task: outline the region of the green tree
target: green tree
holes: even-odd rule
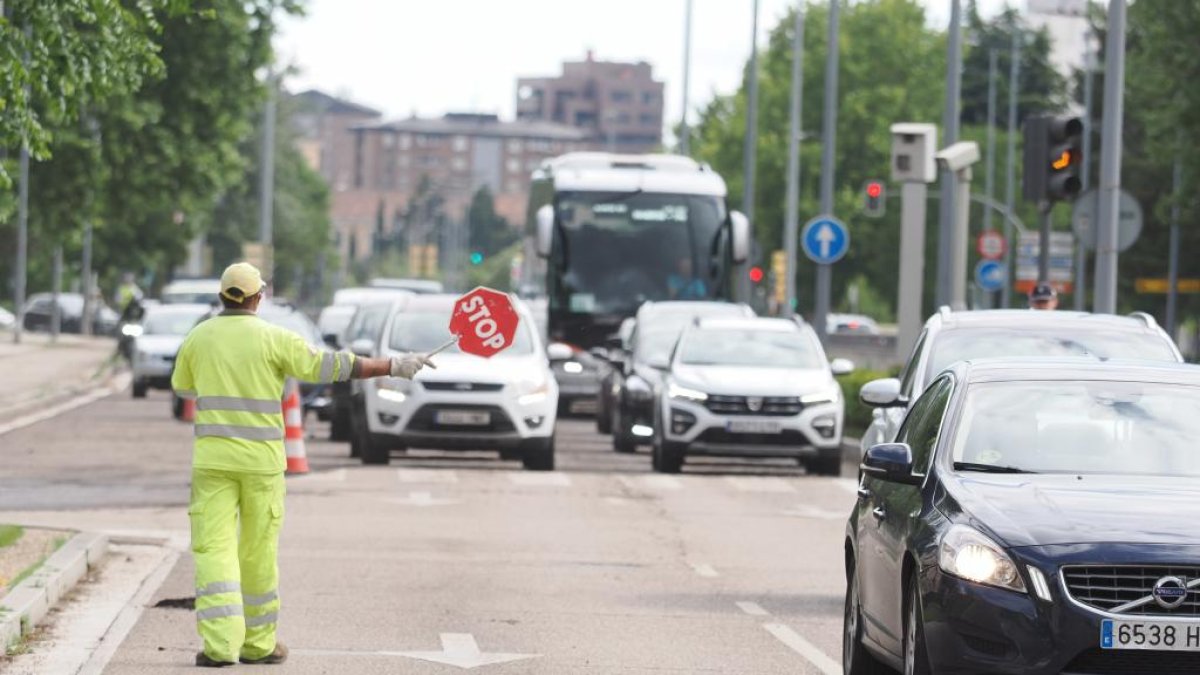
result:
[[[873,0],[844,5],[841,18],[839,109],[836,163],[836,214],[848,224],[853,242],[846,258],[838,264],[834,278],[834,298],[843,296],[846,281],[862,274],[875,289],[894,289],[898,250],[898,228],[891,222],[862,218],[860,188],[868,178],[887,178],[890,144],[889,126],[896,121],[939,120],[943,96],[945,36],[927,28],[923,6],[915,0]],[[788,12],[771,32],[768,44],[761,56],[760,102],[755,234],[763,251],[781,248],[790,93],[793,16]],[[818,214],[821,101],[826,45],[827,6],[810,2],[806,7],[804,78],[803,141],[801,147],[801,222]],[[735,95],[715,97],[703,110],[696,130],[695,147],[696,156],[712,164],[728,183],[731,204],[740,208],[745,117],[745,85]],[[799,266],[799,301],[801,310],[811,307],[815,266],[802,259]]]
[[[472,251],[478,251],[488,258],[509,246],[519,239],[519,234],[503,217],[496,213],[494,205],[494,197],[486,185],[479,188],[473,196],[467,214],[469,233],[469,246]]]

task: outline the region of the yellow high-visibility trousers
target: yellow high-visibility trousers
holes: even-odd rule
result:
[[[279,605],[277,555],[279,534],[283,518],[285,487],[283,474],[259,474],[194,468],[189,509],[195,570],[196,601],[195,606],[198,629],[208,658],[235,663],[239,658],[260,659],[274,652]]]

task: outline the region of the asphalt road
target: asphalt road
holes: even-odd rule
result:
[[[680,477],[652,474],[647,453],[617,455],[588,419],[560,421],[557,472],[531,473],[487,455],[448,455],[415,451],[397,456],[390,467],[363,467],[347,457],[347,446],[313,439],[308,445],[312,475],[291,479],[281,551],[283,610],[280,636],[293,650],[287,673],[437,673],[457,670],[446,662],[502,673],[839,673],[843,530],[855,494],[852,479],[809,477],[795,463],[709,461],[688,465]],[[170,418],[165,394],[134,402],[127,393],[108,398],[0,437],[0,519],[68,520],[120,530],[149,520],[184,525],[191,428]],[[187,672],[198,644],[191,612],[153,605],[192,596],[191,561],[185,553],[170,570],[102,672],[124,674]]]

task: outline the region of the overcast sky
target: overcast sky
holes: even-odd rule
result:
[[[301,70],[289,83],[294,91],[315,87],[375,107],[388,117],[439,116],[448,110],[494,112],[511,119],[515,103],[515,81],[518,76],[557,75],[563,60],[580,60],[590,48],[600,60],[644,60],[653,64],[655,77],[666,83],[667,125],[678,119],[682,108],[683,19],[685,0],[309,0],[307,17],[287,20],[276,43],[282,59]],[[736,88],[749,47],[752,0],[693,0],[692,66],[690,108],[694,111],[716,91],[727,92]],[[764,44],[767,34],[794,0],[760,0],[759,45]],[[948,21],[950,0],[921,0],[929,9],[929,24],[943,27]],[[985,16],[1009,4],[1024,7],[1023,0],[979,0]]]

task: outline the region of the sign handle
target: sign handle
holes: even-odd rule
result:
[[[457,343],[459,339],[459,335],[454,335],[450,340],[435,349],[427,354],[428,357],[431,357],[443,351],[453,345]]]

